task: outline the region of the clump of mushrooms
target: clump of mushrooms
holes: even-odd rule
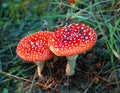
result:
[[[42,76],[41,72],[44,66],[44,61],[45,61],[55,56],[54,55],[49,49],[48,46],[48,39],[52,34],[51,32],[47,31],[40,31],[42,32],[37,32],[33,34],[29,35],[25,37],[21,40],[20,41],[17,46],[16,52],[19,57],[28,62],[36,62],[38,71],[38,75],[43,79],[44,79],[43,74]]]
[[[92,28],[87,25],[79,23],[78,24],[72,23],[74,24],[70,24],[70,25],[59,28],[55,31],[49,39],[48,45],[50,49],[55,55],[62,56],[66,56],[67,60],[66,71],[66,75],[68,76],[72,76],[75,72],[76,58],[79,56],[77,55],[87,51],[93,47],[96,42],[97,38],[97,36],[95,32]]]

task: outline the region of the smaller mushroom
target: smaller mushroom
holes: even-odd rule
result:
[[[45,61],[53,57],[55,55],[49,50],[48,45],[48,39],[52,34],[52,33],[48,31],[45,31],[41,32],[37,32],[33,34],[29,35],[25,37],[18,43],[16,51],[17,55],[24,60],[30,62],[36,62],[38,71],[38,75],[43,79],[43,74],[42,76],[41,72],[44,66],[44,61]]]
[[[59,56],[66,56],[67,60],[66,73],[67,76],[70,76],[74,74],[75,72],[76,58],[79,56],[77,55],[87,51],[93,47],[96,42],[97,36],[94,30],[87,25],[83,24],[77,24],[73,23],[68,26],[60,27],[62,28],[57,29],[49,39],[48,45],[51,51],[55,54]]]

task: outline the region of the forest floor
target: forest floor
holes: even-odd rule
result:
[[[0,3],[0,93],[120,93],[120,1],[118,0],[75,0],[75,4],[71,4],[66,0],[2,0]],[[66,58],[64,57],[56,57],[56,61],[54,58],[49,60],[45,62],[45,66],[42,73],[45,77],[45,81],[41,81],[38,77],[35,63],[31,62],[26,62],[19,58],[16,53],[16,47],[18,43],[21,39],[27,35],[34,33],[38,31],[48,30],[54,32],[58,28],[72,23],[83,23],[88,25],[96,31],[97,35],[97,41],[94,47],[90,50],[86,52],[79,55],[76,61],[77,64],[75,70],[75,75],[68,77],[65,76]]]

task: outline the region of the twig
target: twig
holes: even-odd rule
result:
[[[111,82],[105,78],[101,78],[103,77],[99,76],[100,72],[99,71],[98,75],[92,72],[91,74],[92,74],[99,78],[100,79],[101,79],[106,82],[109,83]],[[79,70],[86,74],[90,74],[87,72],[81,70],[81,69],[77,69]]]
[[[110,81],[105,78],[100,77],[102,76],[97,75],[94,73],[93,72],[94,75],[100,79],[101,79],[106,82],[109,83]]]
[[[0,71],[0,74],[3,74],[9,77],[11,77],[22,80],[27,82],[32,83],[32,81],[21,77],[16,76],[6,72]],[[60,90],[56,88],[53,88],[49,86],[45,86],[44,84],[39,84],[41,83],[34,82],[35,85],[37,85],[51,89],[55,90],[56,91],[60,92]]]
[[[25,72],[28,71],[34,68],[35,67],[37,66],[35,65],[32,66],[27,69],[23,71]]]
[[[83,93],[87,93],[87,92],[92,85],[95,80],[95,77],[92,81],[87,87]]]
[[[118,83],[114,82],[109,82],[108,85],[111,85],[120,84],[120,81],[116,82]]]

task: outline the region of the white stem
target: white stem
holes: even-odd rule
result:
[[[43,69],[44,65],[44,62],[36,62],[37,66],[38,74],[39,77],[43,79],[44,78],[42,74],[41,73]]]
[[[73,55],[75,56],[70,56],[66,57],[67,59],[66,72],[67,77],[68,76],[72,76],[75,72],[76,60],[78,56],[79,55]]]

